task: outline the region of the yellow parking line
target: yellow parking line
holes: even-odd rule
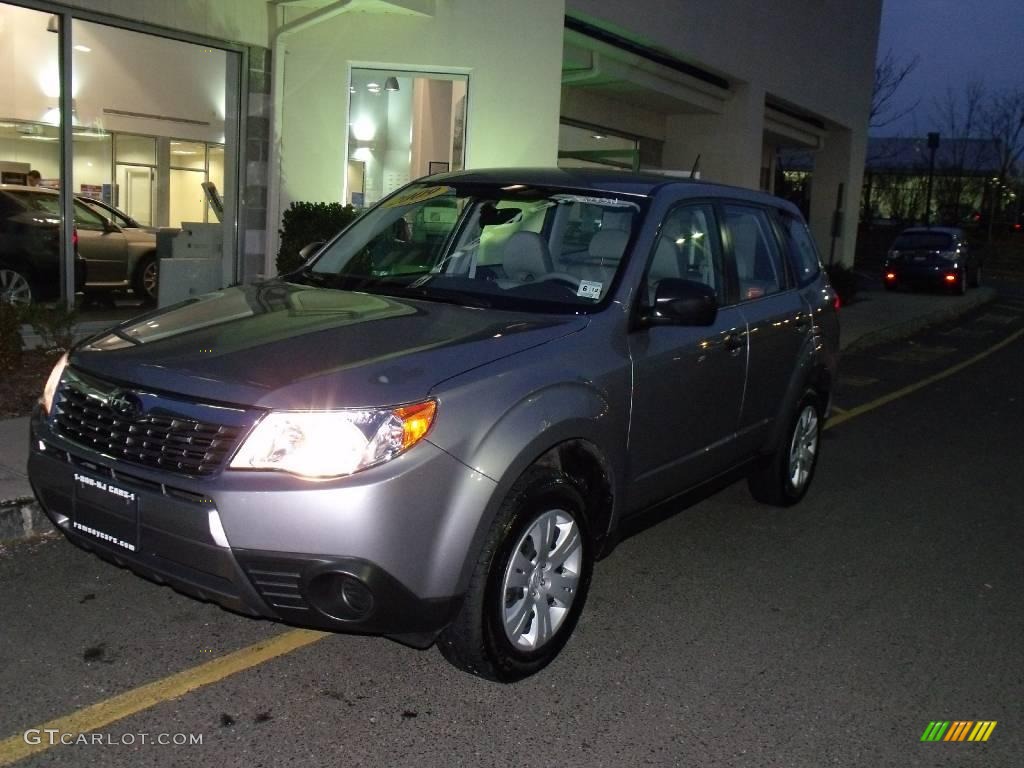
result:
[[[869,402],[850,409],[831,418],[825,428],[830,429],[857,417],[910,394],[939,381],[949,377],[973,365],[1012,343],[1024,334],[1024,327],[986,350],[938,373]]]
[[[309,630],[292,630],[203,664],[180,672],[87,707],[37,727],[41,733],[47,729],[70,734],[88,733],[161,703],[178,697],[319,641],[330,634]],[[845,411],[832,407],[837,415],[831,418],[825,429],[839,425],[952,375],[984,359],[1024,335],[1022,328],[994,346],[944,371],[870,402]],[[0,742],[0,768],[30,755],[47,750],[50,746],[48,738],[41,738],[39,744],[27,744],[22,732]]]
[[[49,738],[43,732],[47,729],[70,734],[88,733],[158,704],[178,697],[242,671],[316,642],[330,634],[309,630],[292,630],[205,663],[131,690],[51,721],[37,727],[42,737],[39,744],[26,743],[24,732],[0,741],[0,766],[6,766],[30,755],[50,748]]]

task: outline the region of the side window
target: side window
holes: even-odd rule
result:
[[[81,230],[101,231],[105,231],[105,220],[100,216],[80,202],[75,201],[74,206],[74,212],[75,226]]]
[[[781,255],[766,212],[762,209],[738,205],[725,205],[724,209],[725,225],[729,233],[738,279],[740,301],[752,300],[785,290],[786,282]]]
[[[799,285],[803,286],[812,280],[820,273],[821,267],[819,258],[811,236],[806,225],[803,220],[784,211],[778,211],[778,217],[786,245],[788,259]]]
[[[722,261],[714,221],[713,209],[706,205],[685,205],[671,211],[662,224],[646,278],[649,302],[653,302],[657,283],[664,278],[680,278],[704,283],[714,289],[721,304],[725,301],[725,282],[723,278]]]

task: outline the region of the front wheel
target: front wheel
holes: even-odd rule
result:
[[[502,505],[478,559],[460,613],[438,639],[439,650],[452,665],[486,679],[509,683],[536,673],[553,660],[568,641],[585,603],[593,566],[593,548],[585,518],[583,498],[571,480],[563,473],[537,467],[528,470],[514,485]]]
[[[971,282],[971,287],[976,288],[980,287],[982,284],[982,268],[980,264],[975,268]]]
[[[0,302],[10,304],[17,307],[25,307],[33,304],[33,291],[27,276],[18,270],[0,265]]]
[[[809,391],[801,401],[789,425],[786,435],[773,453],[757,466],[748,479],[748,487],[756,500],[776,506],[790,506],[800,501],[806,493],[811,483],[816,467],[821,440],[822,426],[821,410],[817,397]]]

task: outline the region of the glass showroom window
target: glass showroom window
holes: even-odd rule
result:
[[[463,165],[468,80],[466,76],[353,68],[350,89],[346,201],[358,207],[368,206],[411,180],[435,173],[461,169]]]
[[[85,294],[87,309],[96,309],[95,297],[138,305],[155,301],[164,277],[180,272],[175,265],[162,274],[159,259],[175,255],[179,238],[164,238],[158,255],[156,228],[198,223],[181,234],[189,236],[188,256],[208,261],[207,268],[176,278],[185,295],[167,295],[170,302],[202,289],[213,290],[235,278],[241,59],[240,53],[81,19],[73,8],[51,13],[23,8],[13,2],[0,2],[0,67],[7,83],[0,91],[0,154],[1,210],[9,213],[25,204],[52,211],[36,223],[47,231],[1,253],[0,284],[13,283],[20,300],[45,301],[67,298],[69,280],[59,274],[74,275],[74,290]],[[98,218],[107,224],[88,228],[91,237],[62,234],[62,219],[68,205],[76,206],[75,221]],[[70,125],[61,126],[61,93],[68,97],[65,106]],[[13,188],[30,184],[62,192],[28,191]],[[62,63],[59,50],[64,44],[72,55]],[[87,206],[80,218],[78,204]],[[64,200],[71,193],[77,201]]]
[[[41,188],[59,189],[61,185],[61,152],[59,99],[61,95],[59,68],[59,17],[0,2],[0,72],[4,73],[4,83],[0,90],[0,185],[0,263],[0,301],[22,304],[63,299],[62,272],[67,261],[61,258],[63,234],[58,195]]]

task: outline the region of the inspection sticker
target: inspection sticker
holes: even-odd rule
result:
[[[603,284],[604,283],[581,280],[576,296],[596,300],[600,300]]]
[[[395,196],[387,200],[382,207],[389,208],[400,207],[418,203],[447,194],[452,191],[452,188],[447,186],[433,186],[422,188],[416,188]]]

